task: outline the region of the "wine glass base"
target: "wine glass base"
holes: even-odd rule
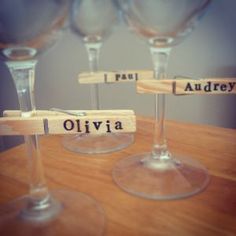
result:
[[[23,217],[22,210],[28,204],[28,196],[24,196],[15,200],[0,208],[0,236],[8,236],[12,235],[17,236],[29,236],[27,235],[35,236],[39,235],[48,236],[60,236],[64,235],[77,236],[78,234],[84,236],[98,236],[103,235],[105,228],[105,218],[103,210],[94,199],[85,194],[71,191],[56,190],[51,193],[54,198],[61,203],[60,210],[49,219],[47,214],[45,219],[35,217],[31,219]]]
[[[66,135],[63,140],[63,146],[67,149],[73,152],[81,153],[86,154],[100,154],[113,152],[118,151],[127,147],[134,142],[134,134],[130,133],[119,133],[115,134],[95,135],[79,134],[81,135]]]
[[[122,189],[131,194],[149,199],[160,200],[167,200],[185,198],[196,194],[204,190],[209,182],[209,176],[207,170],[200,164],[198,162],[191,159],[182,157],[173,158],[166,160],[155,160],[151,158],[151,153],[146,153],[129,157],[122,160],[117,163],[113,170],[113,178],[116,184]]]

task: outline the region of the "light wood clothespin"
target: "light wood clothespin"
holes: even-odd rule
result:
[[[121,133],[136,132],[136,118],[134,112],[131,110],[91,110],[75,111],[76,110],[67,111],[59,110],[55,111],[40,110],[33,112],[22,116],[20,111],[4,111],[4,117],[0,118],[0,135],[31,135],[38,134],[36,135],[45,134],[74,134],[83,133],[95,135],[110,133]]]
[[[82,73],[79,74],[78,78],[78,82],[81,84],[88,84],[107,83],[134,82],[140,80],[153,78],[153,71],[145,70],[136,70],[138,71],[131,70],[128,70],[124,71],[112,71],[110,72],[106,71],[102,71],[91,73],[86,72]]]
[[[194,79],[190,79],[182,77],[176,77],[175,79],[157,80],[153,79],[137,81],[137,93],[162,94],[187,95],[188,94],[209,95],[220,94],[236,94],[236,79],[232,78],[214,78]]]

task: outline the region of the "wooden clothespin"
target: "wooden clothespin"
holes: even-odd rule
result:
[[[121,133],[136,132],[136,118],[134,112],[131,110],[89,110],[77,111],[73,110],[67,111],[60,110],[54,111],[38,110],[27,114],[25,112],[23,117],[20,111],[4,111],[4,117],[0,118],[0,135],[31,135],[38,134],[36,135],[45,134],[74,134],[83,133],[95,135],[101,134],[112,133]]]
[[[86,73],[80,73],[78,77],[78,80],[80,84],[88,84],[107,83],[128,82],[134,82],[138,80],[148,79],[153,78],[153,71],[143,70],[138,70],[136,71],[132,70],[128,70],[126,71],[113,71],[111,72],[103,71],[92,73],[84,72]]]
[[[129,82],[137,82],[137,92],[140,93],[163,94],[186,95],[189,94],[236,94],[236,78],[209,78],[193,79],[181,76],[175,77],[175,79],[171,79],[157,80],[153,78],[153,71],[145,70],[128,70],[126,71],[117,71],[109,72],[103,71],[92,73],[80,73],[78,79],[80,84],[87,84],[106,83]]]
[[[219,94],[236,94],[236,79],[232,78],[212,78],[196,79],[192,79],[181,77],[176,77],[175,79],[165,80],[154,80],[156,79],[142,80],[137,82],[137,92],[140,93],[163,94],[185,95],[190,94],[208,95]]]

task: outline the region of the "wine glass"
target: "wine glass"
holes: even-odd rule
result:
[[[94,73],[98,70],[99,54],[104,41],[110,34],[118,18],[117,9],[112,0],[74,0],[72,4],[71,13],[71,28],[75,34],[81,38],[87,50],[91,74]],[[121,134],[90,135],[86,134],[73,135],[69,135],[64,138],[63,143],[64,147],[72,151],[81,153],[92,154],[107,153],[120,150],[128,146],[133,143],[134,137],[132,133],[125,133]],[[91,109],[100,110],[99,85],[97,84],[92,84],[90,88],[91,102]]]
[[[168,199],[176,199],[191,196],[203,190],[207,185],[209,181],[209,176],[207,170],[200,164],[192,159],[174,155],[169,151],[165,137],[164,126],[165,102],[165,95],[156,95],[155,100],[156,118],[155,122],[153,147],[150,153],[138,154],[124,159],[118,162],[113,170],[113,179],[122,189],[132,194],[146,198],[163,200]],[[169,56],[172,48],[183,40],[195,27],[203,15],[210,4],[211,0],[119,0],[119,4],[128,25],[136,34],[146,41],[149,46],[154,66],[154,75],[155,79],[167,79],[166,73]]]
[[[25,136],[29,166],[29,194],[13,201],[5,205],[0,207],[0,235],[60,235],[60,231],[66,232],[70,235],[79,232],[83,235],[101,235],[104,227],[104,216],[103,211],[99,205],[91,198],[84,194],[71,191],[65,191],[61,190],[49,192],[45,181],[40,154],[39,138],[36,134],[31,136]],[[18,96],[22,117],[29,117],[35,115],[34,88],[34,74],[38,56],[51,47],[62,33],[67,19],[70,4],[70,0],[10,0],[2,0],[0,11],[0,57],[1,61],[5,62],[13,78]],[[69,221],[70,227],[67,226]]]

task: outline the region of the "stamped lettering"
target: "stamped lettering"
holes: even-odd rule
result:
[[[96,121],[86,120],[77,119],[73,120],[71,119],[67,119],[63,122],[63,126],[64,130],[69,132],[86,133],[88,134],[92,132],[93,133],[101,133],[99,132],[106,133],[110,133],[115,132],[119,130],[123,130],[123,125],[122,121],[116,120],[108,120],[104,121],[94,120]]]
[[[127,73],[129,74],[125,73],[121,73],[123,74],[117,73],[119,74],[115,74],[115,81],[137,81],[138,79],[138,73]]]
[[[232,80],[210,79],[201,79],[199,80],[176,80],[176,86],[175,90],[176,94],[182,94],[180,93],[189,94],[225,94],[236,93],[236,80]]]

